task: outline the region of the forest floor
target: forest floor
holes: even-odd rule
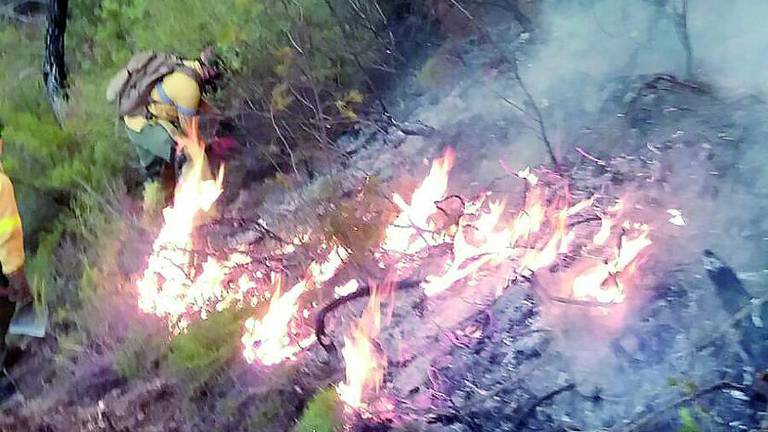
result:
[[[509,101],[526,99],[512,68],[482,37],[453,46],[446,61],[452,64],[437,87],[414,91],[416,76],[406,76],[389,99],[408,101],[396,114],[411,123],[422,122],[431,127],[410,135],[397,128],[363,126],[338,140],[337,149],[348,156],[341,162],[317,163],[313,179],[300,179],[289,189],[255,179],[266,168],[243,148],[230,156],[218,221],[198,229],[197,241],[216,251],[246,250],[251,256],[269,256],[278,246],[272,235],[285,239],[302,232],[326,232],[328,217],[344,205],[365,212],[367,188],[375,182],[374,196],[407,195],[427,175],[429,163],[451,148],[457,156],[444,196],[456,195],[467,201],[479,194],[505,198],[509,216],[526,206],[526,183],[513,173],[530,166],[551,191],[565,190],[574,203],[592,197],[592,203],[574,222],[571,249],[532,275],[521,274],[514,259],[483,268],[436,296],[426,296],[423,289],[394,289],[390,317],[376,341],[388,364],[380,389],[371,398],[372,413],[346,415],[349,430],[474,431],[506,430],[589,431],[767,430],[768,410],[759,373],[768,367],[768,339],[760,321],[768,319],[766,308],[750,311],[750,298],[765,299],[766,274],[753,257],[765,255],[768,226],[759,216],[767,201],[752,192],[766,177],[753,171],[763,131],[754,129],[754,120],[768,115],[766,103],[751,97],[731,97],[697,81],[660,74],[623,77],[601,95],[600,108],[578,132],[566,137],[544,120],[568,115],[549,106],[537,121],[530,100],[517,109]],[[0,429],[12,431],[210,431],[290,431],[314,392],[345,380],[342,354],[315,344],[275,367],[248,363],[238,354],[202,386],[192,386],[154,364],[128,379],[116,367],[118,348],[107,340],[92,344],[73,361],[61,356],[52,338],[29,344],[27,356],[10,370],[24,396],[3,406]],[[630,203],[631,218],[649,225],[652,243],[619,302],[574,301],[562,288],[567,276],[583,265],[606,210],[620,200]],[[360,254],[302,302],[317,305],[301,323],[311,333],[317,313],[334,299],[334,287],[347,281],[424,280],[444,267],[453,255],[445,244],[413,256],[382,259],[379,254]],[[126,338],[120,322],[162,335],[168,322],[138,311],[134,284],[156,233],[143,230],[135,203],[124,201],[117,207],[127,223],[120,252],[122,293],[110,306],[109,335]],[[339,348],[366,302],[355,298],[329,313],[324,319],[330,343]],[[323,250],[311,242],[280,258],[280,266],[294,276]],[[530,129],[549,128],[563,172],[553,171],[543,144]],[[511,24],[494,32],[525,48],[521,28]],[[736,288],[715,277],[719,268],[734,272]],[[710,249],[718,256],[718,269],[702,257]],[[685,223],[671,223],[671,208],[680,212]],[[248,271],[268,270],[260,260]]]

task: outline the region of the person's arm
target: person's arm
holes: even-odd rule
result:
[[[24,254],[23,231],[21,221],[16,202],[13,186],[9,178],[4,173],[0,173],[0,261],[3,273],[7,275],[12,293],[11,300],[18,301],[24,301],[30,298],[30,291],[24,270],[25,252]]]

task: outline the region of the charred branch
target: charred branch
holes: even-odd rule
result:
[[[685,53],[686,78],[693,78],[693,49],[688,28],[688,23],[687,19],[688,15],[688,0],[680,0],[680,9],[674,8],[673,6],[673,18],[676,32],[683,48]]]
[[[539,131],[539,137],[544,144],[551,161],[557,172],[561,172],[561,166],[555,155],[550,141],[547,134],[547,130],[545,124],[541,111],[537,103],[528,89],[519,72],[517,60],[515,59],[512,65],[512,69],[515,80],[520,88],[523,92],[529,105],[533,111],[535,118],[535,123],[537,124]]]
[[[514,430],[522,430],[527,424],[530,419],[535,416],[538,407],[547,402],[553,399],[557,396],[565,392],[571,391],[575,389],[575,384],[569,383],[538,398],[531,402],[525,410],[515,425]]]
[[[328,336],[326,329],[326,324],[325,319],[327,315],[343,305],[360,298],[368,297],[371,293],[371,287],[368,285],[362,285],[354,292],[338,298],[322,308],[318,313],[316,317],[315,335],[318,342],[328,354],[336,353],[336,349]],[[393,290],[404,290],[419,287],[422,282],[421,280],[406,279],[393,284]]]
[[[719,328],[712,332],[708,332],[706,338],[695,344],[696,351],[700,351],[706,348],[714,341],[723,336],[726,332],[751,315],[761,310],[764,304],[768,303],[768,294],[761,297],[756,299],[755,299],[744,306],[729,319],[722,324]]]
[[[562,173],[562,168],[554,153],[547,131],[543,116],[539,107],[520,74],[517,59],[511,58],[505,54],[503,48],[495,42],[488,30],[480,24],[472,14],[457,0],[447,0],[452,4],[469,20],[470,24],[476,28],[480,34],[494,46],[500,54],[504,61],[511,66],[515,81],[522,91],[525,97],[527,104],[533,112],[531,113],[524,109],[507,98],[503,98],[506,102],[533,119],[537,126],[539,139],[543,142],[550,160],[558,173]]]

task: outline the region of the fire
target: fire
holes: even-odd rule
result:
[[[603,213],[595,211],[595,196],[569,207],[570,193],[546,187],[551,178],[540,178],[529,168],[512,174],[526,181],[524,207],[515,213],[508,209],[506,200],[493,198],[489,192],[464,204],[463,215],[454,226],[444,229],[436,224],[437,202],[445,198],[455,155],[449,148],[443,156],[433,161],[430,171],[408,202],[398,193],[392,197],[400,212],[386,229],[380,255],[415,254],[430,246],[449,242],[453,253],[441,270],[429,276],[422,286],[426,295],[433,297],[465,279],[507,261],[515,264],[517,273],[534,272],[554,265],[560,256],[570,252],[577,232],[568,223],[571,216],[594,210],[600,219],[600,228],[592,237],[592,249],[601,258],[594,262],[579,262],[571,268],[576,273],[565,286],[573,298],[608,303],[624,302],[626,290],[642,254],[652,243],[647,225],[621,221],[624,204],[620,201]],[[247,319],[241,339],[245,361],[271,365],[296,358],[299,353],[314,342],[311,329],[303,323],[312,316],[309,306],[300,304],[302,296],[332,279],[348,258],[346,250],[340,247],[327,248],[325,259],[311,262],[301,279],[286,290],[285,277],[277,273],[233,276],[232,268],[251,262],[247,254],[236,252],[227,257],[213,256],[200,260],[193,257],[193,230],[212,210],[222,192],[223,168],[214,179],[205,160],[204,146],[194,124],[188,136],[178,139],[191,159],[178,184],[173,205],[163,211],[164,224],[156,239],[146,269],[137,284],[141,310],[166,318],[174,331],[183,331],[191,318],[205,319],[209,312],[233,306],[242,307],[269,301],[264,316]],[[391,294],[386,285],[372,290],[371,298],[361,318],[344,338],[345,381],[337,385],[338,394],[348,407],[364,411],[366,395],[379,390],[386,364],[374,341],[381,329],[381,296]],[[271,252],[287,256],[309,240],[309,234],[300,234]],[[337,297],[352,293],[360,287],[355,278],[333,289]],[[681,214],[670,212],[676,225],[684,225]],[[204,262],[198,269],[195,262]]]
[[[518,272],[532,273],[555,264],[560,255],[568,253],[577,233],[568,227],[568,218],[594,207],[595,197],[582,200],[571,207],[567,205],[568,192],[547,204],[545,187],[536,187],[541,181],[527,168],[515,174],[526,181],[531,189],[527,191],[524,209],[509,223],[502,220],[506,206],[503,200],[486,202],[486,196],[465,204],[464,215],[460,220],[452,240],[452,258],[439,273],[428,276],[422,286],[426,295],[433,296],[443,292],[462,279],[475,274],[484,266],[495,266],[511,258],[517,258]],[[641,233],[635,239],[622,235],[620,244],[611,258],[600,264],[583,268],[583,272],[574,277],[571,290],[573,297],[580,299],[590,299],[606,303],[616,303],[624,300],[624,289],[621,274],[651,242],[648,238],[649,228],[645,225],[625,223],[621,230],[633,229]],[[601,224],[599,231],[593,237],[593,243],[597,246],[604,246],[611,236],[617,214],[623,210],[624,203],[620,200],[606,211],[612,216],[600,216]],[[530,242],[534,234],[548,231],[543,244],[522,245],[523,242]],[[437,208],[424,206],[420,221],[428,220],[431,215],[427,211],[437,212]],[[433,167],[432,175],[442,163],[439,159]],[[446,192],[443,186],[438,191],[441,195]],[[441,186],[447,184],[446,180],[441,180]]]
[[[260,321],[250,317],[245,323],[245,333],[242,338],[244,346],[244,356],[250,364],[258,358],[266,365],[278,364],[284,360],[293,358],[302,348],[297,344],[291,342],[289,330],[289,324],[298,310],[297,299],[307,290],[307,281],[302,281],[294,286],[286,293],[282,295],[282,276],[273,274],[273,284],[274,290],[268,311]],[[255,349],[256,342],[260,342],[259,346]]]
[[[324,262],[315,261],[310,264],[305,277],[284,294],[282,294],[282,284],[283,278],[278,275],[273,275],[273,284],[274,289],[268,310],[261,319],[249,318],[245,323],[245,332],[241,339],[244,347],[243,353],[247,362],[252,363],[257,360],[266,365],[273,365],[278,364],[285,360],[292,360],[301,350],[314,343],[314,337],[310,336],[300,341],[296,341],[294,336],[295,330],[291,325],[295,317],[299,316],[299,309],[298,300],[304,293],[331,279],[347,257],[346,251],[339,247],[334,247]]]
[[[366,392],[377,393],[382,382],[386,365],[386,358],[380,354],[373,342],[379,335],[381,328],[381,301],[383,296],[389,295],[392,291],[385,285],[381,287],[372,287],[370,299],[360,319],[344,338],[345,343],[342,352],[346,367],[345,371],[345,381],[337,385],[337,392],[340,398],[348,407],[358,410],[364,409],[368,406],[363,402]]]
[[[593,300],[603,303],[619,303],[625,300],[625,288],[622,282],[621,274],[636,260],[643,250],[653,243],[649,238],[649,226],[641,224],[631,225],[625,223],[625,228],[633,228],[640,233],[632,238],[622,235],[617,249],[612,260],[595,265],[575,277],[572,284],[572,294],[576,299]]]
[[[546,267],[554,263],[559,254],[567,252],[568,246],[574,233],[567,231],[567,218],[569,211],[566,209],[559,209],[559,204],[555,204],[554,209],[550,211],[554,213],[552,218],[553,232],[550,238],[544,246],[540,250],[535,248],[527,252],[520,261],[520,269],[533,272]]]
[[[459,228],[453,240],[453,260],[444,273],[438,277],[430,277],[424,285],[425,293],[429,296],[435,295],[447,289],[456,282],[477,271],[485,264],[493,260],[502,260],[506,254],[512,238],[512,230],[507,228],[496,230],[506,205],[503,201],[491,201],[487,212],[481,212],[476,222],[472,224],[460,221]],[[470,229],[474,231],[472,236],[477,245],[472,245],[466,233]]]
[[[191,308],[199,310],[208,301],[221,296],[220,286],[216,283],[211,284],[211,279],[221,280],[223,270],[218,262],[214,260],[207,262],[200,277],[189,273],[192,261],[192,233],[194,228],[212,207],[222,192],[222,187],[224,171],[222,166],[215,180],[211,175],[204,152],[205,144],[200,140],[197,130],[197,124],[193,123],[187,136],[179,137],[179,145],[183,147],[190,160],[183,172],[176,188],[173,205],[163,210],[164,225],[153,244],[153,249],[142,277],[137,283],[139,294],[139,307],[146,312],[169,318],[172,323],[179,321],[179,317]]]
[[[394,194],[392,198],[400,210],[400,213],[393,223],[386,229],[386,235],[382,248],[388,251],[411,254],[417,252],[435,242],[429,237],[435,228],[434,223],[429,218],[438,211],[435,203],[443,198],[447,190],[448,174],[454,165],[455,153],[449,148],[442,157],[433,161],[430,172],[423,182],[414,192],[409,204],[398,194]]]
[[[604,245],[610,237],[611,231],[613,224],[613,220],[609,217],[605,216],[601,216],[601,225],[600,229],[597,234],[593,238],[593,243],[600,246]]]

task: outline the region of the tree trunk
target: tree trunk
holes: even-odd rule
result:
[[[43,66],[43,76],[50,105],[59,123],[62,124],[68,99],[67,86],[67,77],[65,59],[65,35],[67,20],[68,0],[50,0],[48,7],[46,39],[45,44],[45,56]]]

